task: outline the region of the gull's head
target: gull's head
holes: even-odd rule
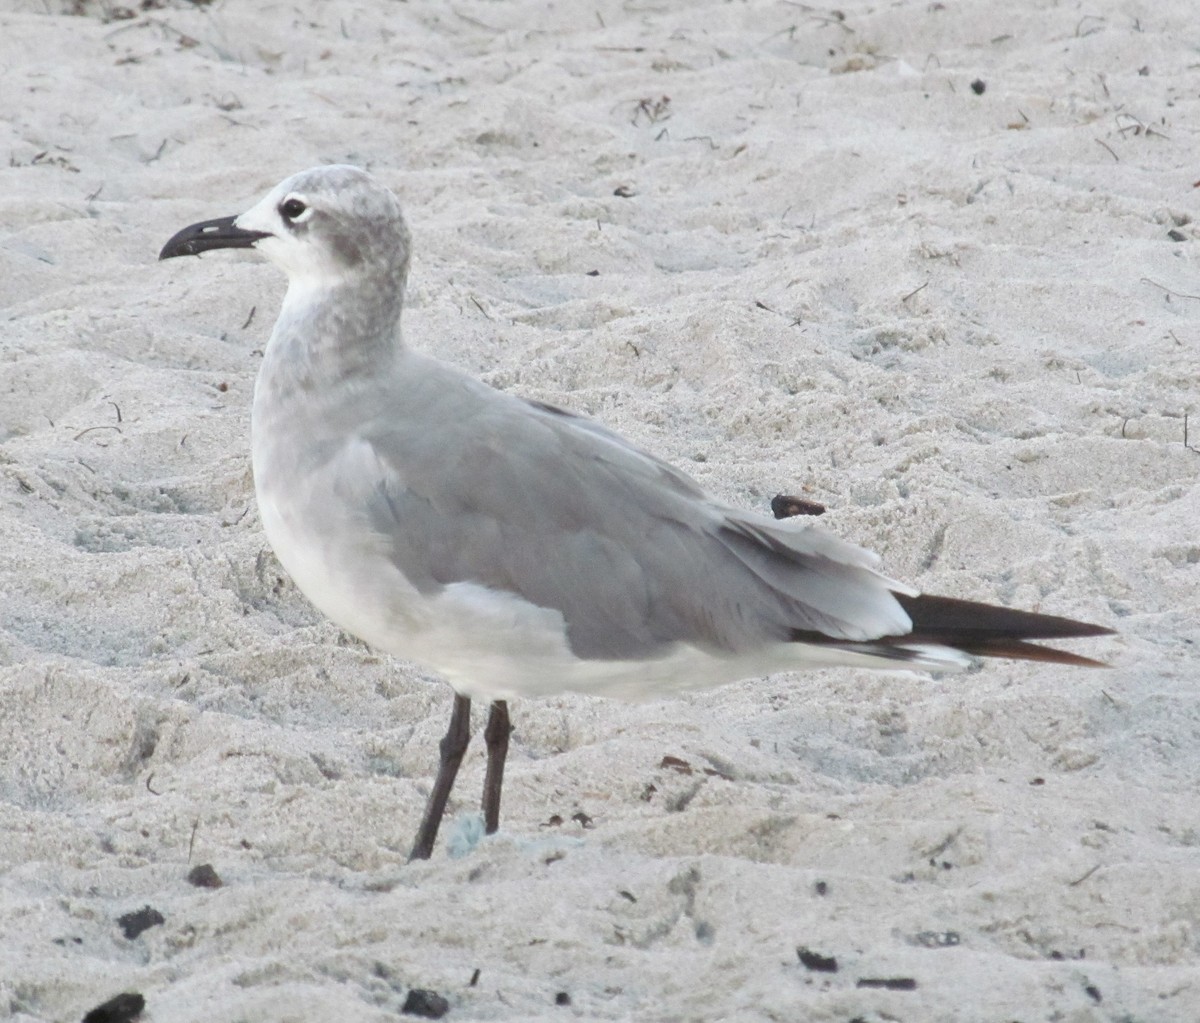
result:
[[[193,224],[176,233],[161,250],[160,260],[214,249],[253,247],[286,272],[291,282],[307,285],[330,283],[362,275],[390,280],[402,287],[409,263],[410,237],[398,201],[393,193],[360,168],[344,165],[314,167],[286,179],[243,214]]]

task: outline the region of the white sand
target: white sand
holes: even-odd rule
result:
[[[1184,414],[1200,444],[1196,76],[1200,30],[1193,2],[845,2],[830,10],[787,2],[217,2],[158,1],[124,21],[97,0],[6,0],[0,27],[0,634],[0,1019],[73,1021],[119,991],[141,991],[152,1022],[394,1020],[411,986],[440,991],[456,1019],[1193,1021],[1200,1017],[1200,453],[1184,449]],[[449,690],[339,634],[283,579],[257,524],[247,459],[251,381],[283,287],[278,273],[246,253],[156,264],[157,249],[181,225],[241,210],[283,175],[328,160],[366,164],[400,193],[415,232],[408,338],[500,386],[590,413],[689,470],[723,497],[761,508],[780,489],[828,503],[830,528],[885,555],[888,570],[929,590],[1091,618],[1122,632],[1079,648],[1113,660],[1106,673],[1001,663],[945,680],[841,671],[750,681],[691,699],[630,705],[573,697],[518,705],[502,833],[460,858],[405,864],[449,710]],[[456,814],[474,808],[482,774],[478,740],[457,788]],[[127,941],[116,918],[148,904],[166,921]],[[838,973],[812,972],[798,962],[797,946],[838,959]],[[214,892],[183,880],[204,862],[226,882]],[[857,988],[859,978],[913,978],[916,990]],[[691,764],[691,776],[659,766],[666,754]]]

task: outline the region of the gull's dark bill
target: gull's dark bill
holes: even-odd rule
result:
[[[215,249],[251,247],[259,240],[270,235],[266,232],[246,230],[236,226],[237,215],[199,222],[184,228],[171,237],[161,250],[159,260],[188,255],[198,255],[202,252]]]

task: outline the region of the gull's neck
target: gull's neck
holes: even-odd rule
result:
[[[358,274],[329,278],[296,277],[291,280],[265,353],[259,382],[278,394],[313,395],[341,385],[352,385],[378,377],[404,349],[400,328],[405,281],[380,280]]]

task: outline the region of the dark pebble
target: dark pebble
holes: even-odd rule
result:
[[[224,884],[211,864],[202,864],[196,866],[187,874],[186,879],[192,886],[207,888],[220,888]]]
[[[116,996],[87,1012],[83,1018],[81,1023],[129,1023],[141,1014],[145,1006],[145,999],[140,993],[126,992]]]
[[[800,963],[810,971],[836,973],[839,968],[835,957],[822,955],[805,947],[800,947],[796,950]]]
[[[401,1010],[405,1014],[413,1015],[431,1019],[441,1019],[449,1010],[449,1004],[447,1000],[434,991],[426,989],[410,989]]]
[[[917,986],[914,978],[903,977],[905,978],[860,978],[856,983],[857,988],[879,988],[888,990],[903,991],[915,990]]]
[[[154,926],[163,924],[165,919],[160,912],[147,905],[141,909],[124,915],[118,918],[117,922],[126,938],[132,940],[136,938],[144,931]]]
[[[826,512],[826,507],[821,503],[792,495],[778,494],[771,499],[770,506],[775,519],[782,519],[799,516],[820,516]]]

